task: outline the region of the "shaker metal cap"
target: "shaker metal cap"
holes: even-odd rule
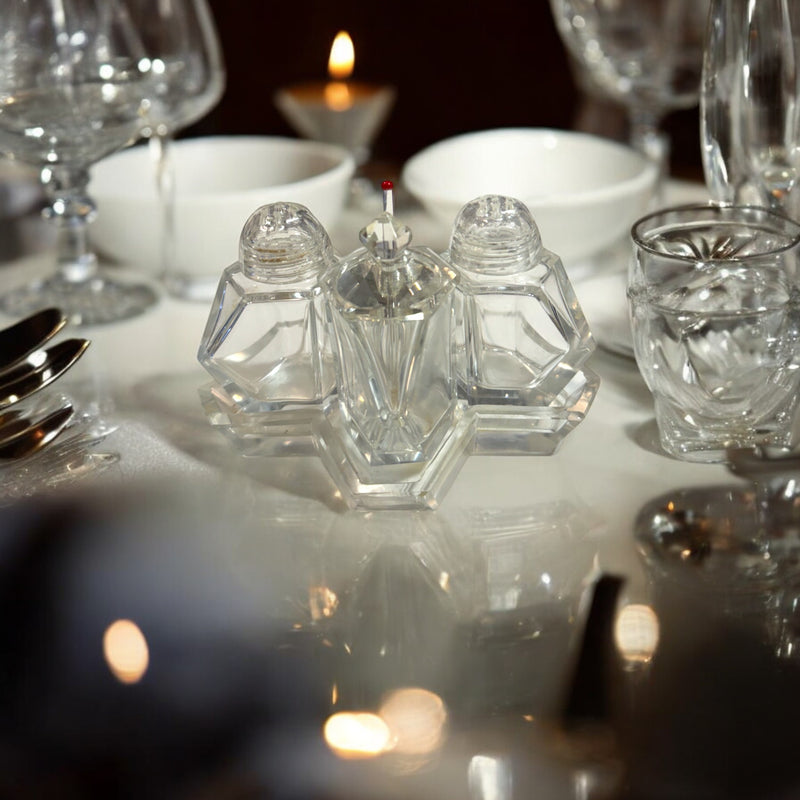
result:
[[[243,227],[239,242],[239,257],[248,276],[257,280],[294,281],[319,275],[334,262],[334,251],[329,237],[325,229],[307,207],[297,203],[279,202],[260,206],[248,219]]]
[[[539,230],[527,206],[515,198],[499,195],[484,195],[468,203],[459,211],[454,224],[450,245],[450,260],[454,267],[469,271],[499,273],[516,272],[538,262],[542,247]]]

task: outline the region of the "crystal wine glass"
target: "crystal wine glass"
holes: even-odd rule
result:
[[[29,0],[0,3],[0,152],[41,169],[41,179],[50,202],[46,213],[57,226],[57,273],[0,297],[0,308],[14,316],[49,305],[57,305],[76,321],[88,324],[113,321],[137,315],[157,301],[157,292],[145,284],[133,283],[101,271],[88,243],[87,224],[94,217],[95,207],[87,192],[90,165],[125,146],[140,136],[145,81],[141,69],[142,47],[121,0]]]
[[[219,102],[225,88],[225,72],[221,49],[212,15],[205,0],[128,0],[132,18],[143,44],[149,69],[150,92],[145,103],[143,135],[148,138],[155,166],[157,190],[161,213],[162,276],[169,291],[179,297],[191,297],[193,293],[192,280],[181,273],[175,246],[175,181],[173,165],[170,158],[171,144],[176,133],[200,119]]]
[[[765,205],[797,219],[800,215],[800,94],[800,4],[786,0],[760,0],[756,4],[745,0],[713,0],[704,62],[701,101],[701,144],[706,180],[713,199],[723,203]]]
[[[673,110],[692,107],[698,102],[704,37],[708,10],[708,0],[550,0],[553,16],[560,35],[583,79],[580,83],[591,91],[620,103],[626,108],[630,125],[630,143],[660,165],[663,174],[668,152],[668,140],[660,128],[664,115]]]

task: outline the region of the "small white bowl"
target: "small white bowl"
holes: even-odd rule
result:
[[[544,246],[572,264],[587,257],[620,239],[635,220],[646,212],[657,182],[657,167],[630,147],[594,135],[558,130],[521,128],[492,130],[460,135],[434,144],[412,157],[403,168],[402,180],[407,189],[439,220],[451,227],[459,210],[466,202],[485,194],[500,194],[515,197],[528,206],[540,230]]]
[[[344,207],[355,167],[352,157],[343,147],[282,137],[230,136],[187,139],[174,142],[170,152],[175,178],[176,275],[186,282],[186,297],[212,295],[222,270],[238,258],[238,241],[244,223],[258,206],[277,201],[297,202],[307,206],[326,228],[331,227]],[[156,190],[155,167],[147,145],[138,145],[113,155],[93,166],[89,190],[98,207],[98,215],[90,229],[93,245],[100,253],[124,264],[134,265],[153,276],[161,274],[161,217]]]

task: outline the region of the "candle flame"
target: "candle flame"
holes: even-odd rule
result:
[[[340,31],[335,37],[331,48],[328,66],[328,71],[332,80],[345,80],[351,76],[354,68],[354,46],[351,38],[346,31]]]

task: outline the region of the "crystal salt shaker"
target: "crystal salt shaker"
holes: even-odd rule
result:
[[[317,440],[320,456],[350,505],[371,508],[434,507],[462,462],[472,439],[460,412],[452,361],[454,275],[446,262],[427,247],[410,247],[411,231],[393,217],[392,183],[384,182],[384,211],[359,233],[363,246],[346,257],[323,280],[329,303],[337,365],[337,397],[328,409]]]
[[[487,194],[463,206],[455,221],[447,258],[460,276],[456,305],[458,319],[454,354],[459,392],[477,419],[475,454],[550,454],[586,414],[599,384],[599,377],[582,366],[596,346],[559,257],[543,247],[538,229],[526,205],[514,198]]]
[[[258,430],[260,438],[278,437],[284,442],[295,436],[311,436],[311,423],[335,389],[335,371],[325,323],[325,303],[320,282],[321,274],[334,263],[334,252],[327,232],[305,206],[292,203],[275,203],[259,207],[246,221],[239,240],[239,260],[223,271],[198,353],[198,360],[219,384],[212,389],[217,406],[225,412],[237,434]]]

